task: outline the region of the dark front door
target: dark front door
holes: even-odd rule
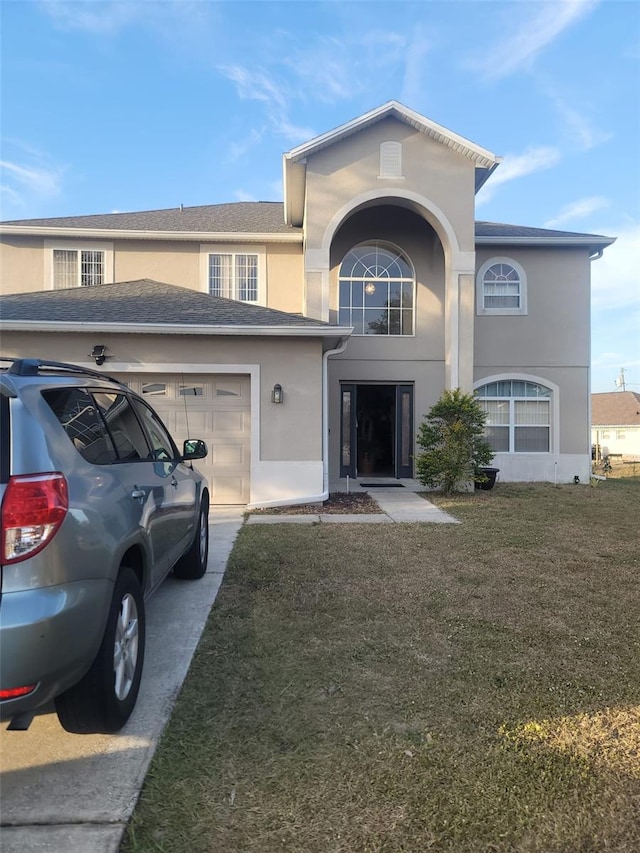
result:
[[[408,478],[413,476],[412,454],[413,450],[413,385],[343,384],[341,388],[341,477],[385,477]]]

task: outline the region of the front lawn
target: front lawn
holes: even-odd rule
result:
[[[640,850],[640,544],[638,531],[639,481],[621,480],[590,486],[504,485],[473,495],[431,498],[463,524],[245,526],[237,540],[223,585],[176,708],[153,763],[122,848],[126,853],[188,853],[410,851],[579,853]]]

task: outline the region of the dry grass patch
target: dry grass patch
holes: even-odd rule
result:
[[[537,485],[499,486],[491,492],[447,498],[428,496],[463,522],[459,525],[245,526],[236,543],[225,579],[173,717],[160,746],[123,845],[123,851],[226,851],[333,851],[494,851],[595,852],[640,850],[638,747],[640,736],[640,566],[636,515],[640,486],[634,481],[607,482],[603,488]]]

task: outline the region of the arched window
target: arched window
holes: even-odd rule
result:
[[[493,258],[483,264],[478,272],[477,281],[477,308],[478,314],[527,314],[526,285],[526,276],[522,267],[517,262],[507,258]]]
[[[414,335],[415,278],[411,264],[401,251],[387,244],[372,242],[359,245],[350,250],[341,264],[339,276],[339,324],[354,326],[354,335]]]
[[[480,387],[475,392],[483,409],[487,414],[485,435],[495,453],[542,453],[549,452],[551,448],[551,408],[553,393],[551,389],[540,384],[523,380],[509,379],[491,382]]]

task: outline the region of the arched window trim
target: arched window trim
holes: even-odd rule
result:
[[[495,382],[510,381],[523,381],[542,386],[551,392],[550,397],[544,398],[550,400],[550,425],[549,448],[548,452],[516,452],[513,447],[513,429],[514,425],[510,424],[510,451],[496,452],[496,458],[501,455],[534,456],[538,458],[546,456],[558,456],[560,447],[560,387],[545,377],[521,373],[511,372],[486,376],[474,382],[474,392],[480,400],[484,399],[477,393],[485,386]],[[493,399],[507,399],[498,397]]]
[[[353,246],[345,253],[338,270],[338,311],[340,324],[354,326],[354,336],[370,337],[375,335],[364,331],[367,324],[367,296],[364,291],[365,283],[379,285],[386,287],[392,283],[399,284],[402,292],[401,306],[392,306],[400,309],[399,332],[378,332],[375,337],[415,337],[416,303],[416,279],[415,268],[407,253],[399,246],[387,240],[365,240]],[[351,253],[361,248],[367,248],[386,251],[391,255],[395,255],[407,266],[409,274],[393,276],[383,275],[352,276],[353,265],[345,272],[344,267]],[[409,305],[404,304],[406,284],[410,284],[411,292]],[[393,308],[387,304],[388,316],[387,328],[391,327],[392,322],[391,315]],[[385,306],[371,304],[371,311],[384,312]],[[356,296],[354,290],[361,281],[363,286],[363,292]],[[349,299],[345,299],[344,292],[349,283]],[[402,331],[410,327],[411,331]]]
[[[528,314],[527,295],[527,277],[523,268],[514,258],[504,257],[493,257],[484,262],[478,271],[476,278],[477,315],[524,315]],[[505,264],[511,266],[518,275],[520,284],[519,291],[519,307],[513,308],[485,307],[485,275],[494,264]]]

